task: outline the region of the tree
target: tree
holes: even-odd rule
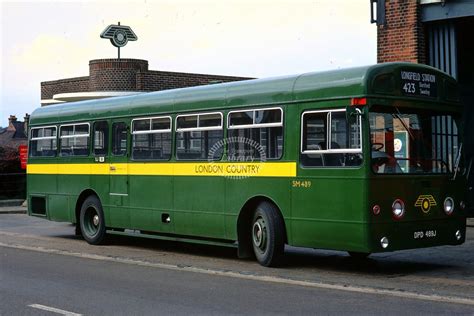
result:
[[[24,172],[21,168],[20,164],[20,160],[18,148],[8,147],[0,147],[0,173],[15,173]]]

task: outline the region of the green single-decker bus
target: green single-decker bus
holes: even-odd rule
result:
[[[364,67],[265,79],[259,79],[137,94],[132,96],[83,101],[41,107],[32,113],[29,126],[29,155],[27,169],[28,214],[50,220],[74,223],[79,234],[90,244],[100,244],[108,234],[135,236],[237,247],[239,257],[255,257],[263,266],[275,266],[282,261],[285,245],[345,251],[356,257],[364,257],[372,253],[446,245],[459,245],[465,241],[466,221],[464,194],[466,183],[462,144],[462,106],[459,100],[456,81],[445,73],[429,66],[406,63],[387,63]]]

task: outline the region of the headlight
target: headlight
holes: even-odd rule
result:
[[[454,210],[454,202],[452,198],[450,197],[446,197],[446,199],[444,201],[444,210],[447,215],[451,215]]]
[[[401,199],[397,199],[393,202],[392,206],[392,210],[393,214],[396,219],[399,219],[403,217],[405,211],[405,207],[404,203]]]

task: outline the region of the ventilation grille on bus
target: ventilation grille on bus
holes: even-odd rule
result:
[[[46,215],[46,202],[45,197],[31,197],[31,208],[32,214],[42,215]]]

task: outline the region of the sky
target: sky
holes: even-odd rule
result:
[[[89,60],[103,58],[116,58],[117,50],[109,41],[100,38],[100,33],[109,25],[118,23],[130,26],[138,37],[138,41],[128,43],[121,51],[121,58],[133,58],[149,60],[149,70],[155,70],[255,77],[259,78],[351,67],[376,63],[376,26],[370,23],[370,8],[368,0],[206,0],[76,1],[0,1],[0,73],[0,126],[7,126],[10,113],[21,119],[40,105],[40,82],[89,75]]]

